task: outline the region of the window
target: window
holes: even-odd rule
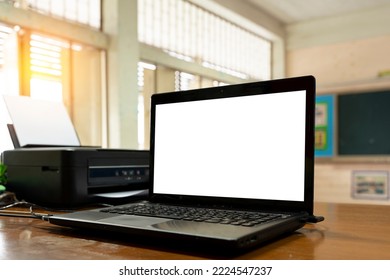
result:
[[[0,92],[3,94],[18,94],[19,90],[18,64],[18,58],[17,35],[15,29],[9,26],[0,23]]]
[[[38,33],[18,26],[12,27],[0,23],[0,94],[15,95],[25,95],[33,98],[56,102],[63,102],[67,108],[82,145],[91,146],[101,146],[103,139],[102,131],[103,127],[102,110],[102,77],[101,50],[93,47],[75,43],[61,38]],[[0,115],[1,135],[9,135],[6,124],[12,123],[2,98],[0,96]],[[3,139],[0,144],[0,151],[12,148],[12,143],[9,138],[8,144]]]
[[[177,71],[175,71],[175,89],[176,91],[187,90],[197,88],[199,88],[199,84],[198,79],[200,79],[196,76],[185,72]]]
[[[184,60],[200,64],[206,67],[244,79],[256,79],[265,80],[271,78],[271,42],[232,23],[185,0],[138,0],[138,16],[139,40],[143,43],[159,48],[174,56]]]
[[[31,34],[29,46],[30,50],[30,67],[29,71],[31,75],[30,80],[30,97],[61,102],[63,101],[62,82],[63,74],[62,76],[63,68],[63,50],[69,49],[70,45],[68,42],[36,34]]]
[[[13,145],[6,125],[11,122],[8,112],[3,99],[3,95],[19,95],[19,85],[18,62],[17,32],[17,27],[14,28],[0,23],[0,133],[1,137],[0,146],[0,153],[5,150],[12,149]]]
[[[96,29],[101,29],[101,0],[18,0],[20,1],[14,0],[14,5],[21,8],[30,9],[44,14],[62,19],[87,25]]]
[[[150,124],[150,96],[155,93],[155,72],[157,68],[154,64],[143,62],[138,62],[138,85],[139,89],[138,110],[138,145],[140,149],[149,149],[150,134],[149,136]]]

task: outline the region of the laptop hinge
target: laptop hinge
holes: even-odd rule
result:
[[[307,216],[303,218],[302,219],[303,222],[308,223],[316,223],[324,221],[325,218],[322,216],[308,215],[310,216]]]

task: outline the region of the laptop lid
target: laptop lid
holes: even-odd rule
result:
[[[313,211],[314,136],[315,86],[315,79],[311,76],[300,77],[258,82],[152,95],[151,103],[151,152],[150,175],[151,184],[150,199],[154,201],[182,204],[200,205],[205,204],[221,207],[275,211],[305,211],[311,215]]]

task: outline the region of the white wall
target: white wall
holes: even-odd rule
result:
[[[378,77],[379,72],[390,70],[390,4],[380,8],[357,12],[347,16],[340,16],[298,23],[287,26],[286,67],[288,76],[296,76],[309,74],[315,76],[317,80],[317,94],[334,94],[382,89],[390,89],[390,77]],[[324,201],[352,203],[390,204],[390,200],[352,199],[352,179],[354,170],[375,170],[390,171],[388,158],[378,157],[380,158],[348,159],[333,158],[317,160],[315,168],[315,201]]]
[[[372,85],[378,82],[378,72],[390,69],[390,57],[388,53],[390,45],[390,4],[376,9],[357,12],[347,16],[341,16],[304,22],[287,26],[287,76],[310,74],[316,75],[319,91],[334,90],[333,87],[351,87],[364,84]]]

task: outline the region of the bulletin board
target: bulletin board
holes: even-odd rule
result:
[[[315,157],[330,157],[334,155],[334,134],[333,136],[334,128],[334,95],[322,95],[316,97],[315,128]]]

